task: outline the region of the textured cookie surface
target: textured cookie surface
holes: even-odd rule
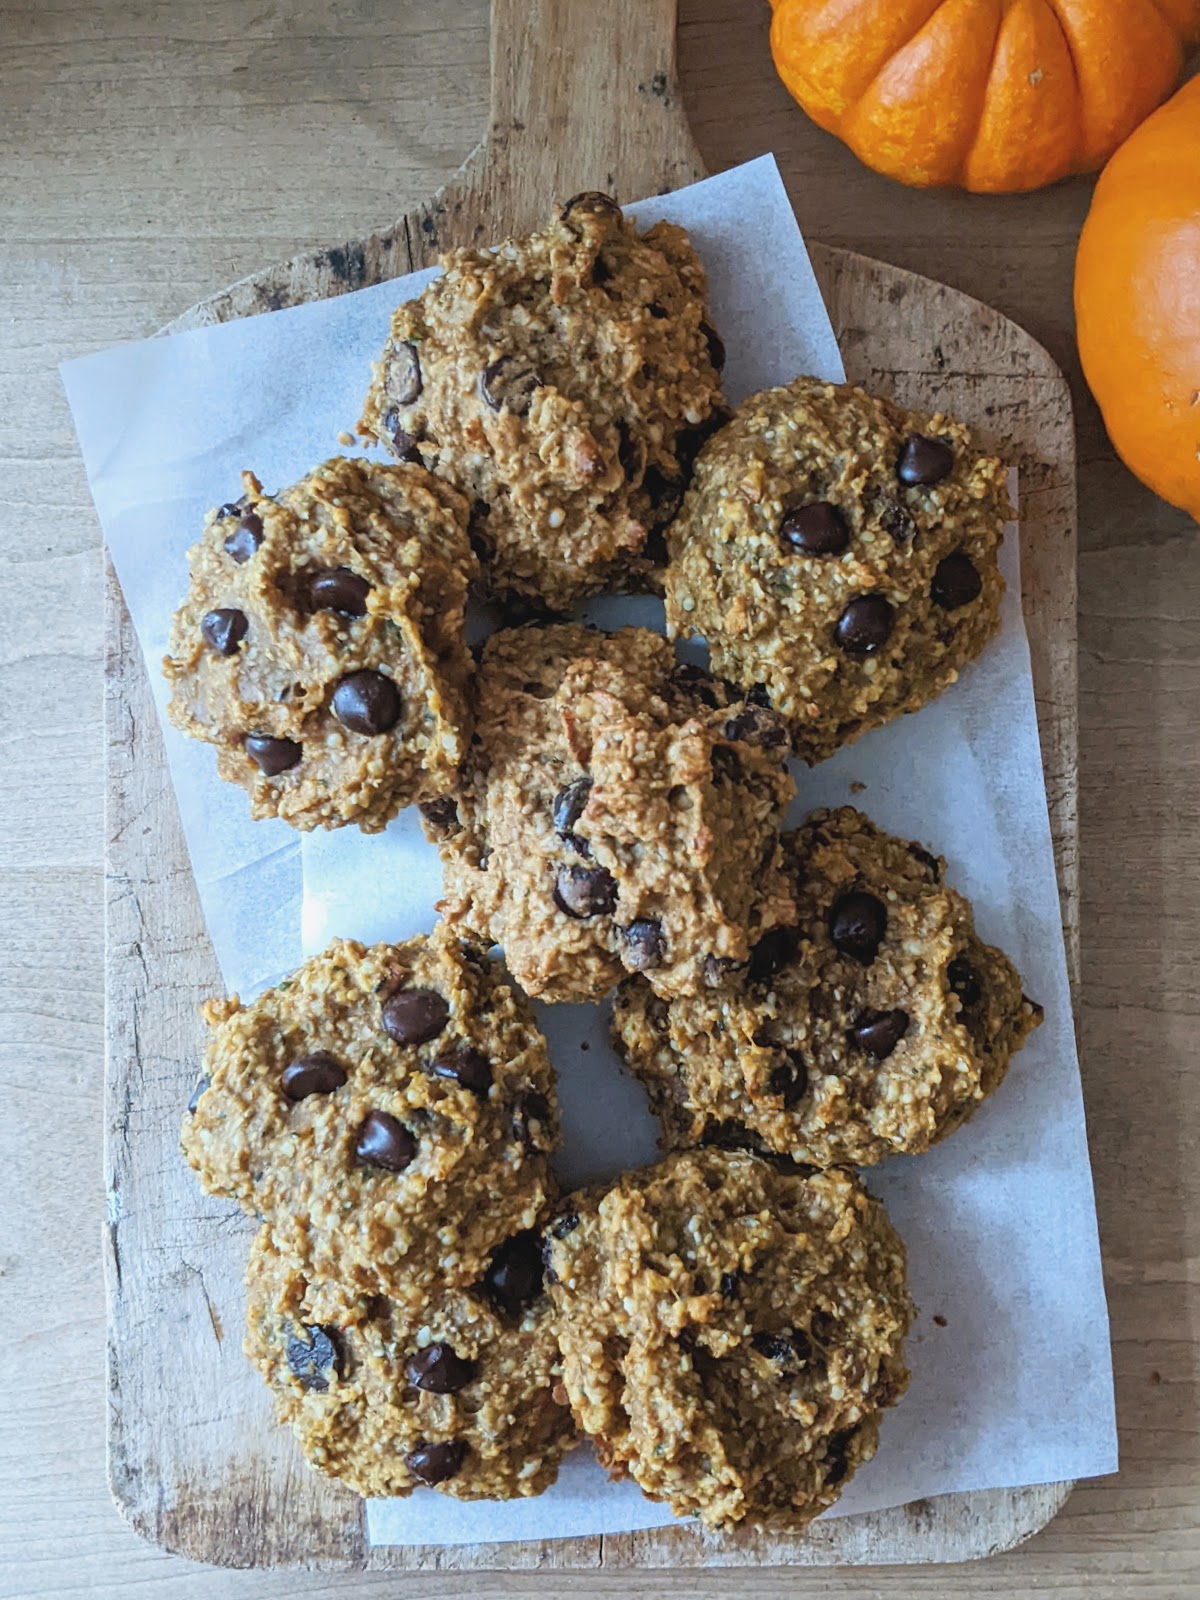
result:
[[[747,689],[759,683],[792,725],[797,754],[816,762],[868,729],[919,707],[947,687],[997,630],[1002,585],[996,555],[1010,510],[1001,462],[979,453],[965,427],[944,416],[917,415],[851,388],[799,377],[792,384],[751,397],[704,449],[681,513],[668,532],[667,615],[672,635],[702,634],[709,642],[714,670]]]
[[[573,1197],[547,1232],[547,1277],[558,1311],[564,1388],[580,1426],[591,1436],[611,1473],[632,1476],[647,1494],[714,1527],[742,1522],[801,1526],[833,1503],[856,1468],[875,1453],[879,1413],[901,1395],[907,1383],[902,1343],[912,1318],[903,1248],[881,1208],[849,1174],[788,1172],[750,1153],[703,1150],[674,1155],[658,1166],[623,1175],[610,1190]]]
[[[687,1146],[713,1139],[746,1143],[816,1165],[871,1164],[893,1153],[920,1153],[963,1122],[997,1086],[1041,1011],[1022,995],[1019,976],[1002,952],[977,939],[969,903],[943,883],[944,863],[922,848],[884,833],[853,808],[813,814],[802,829],[785,837],[800,920],[796,929],[768,937],[751,967],[694,997],[663,1001],[636,980],[623,986],[614,1010],[614,1040],[630,1069],[646,1083],[669,1145]]]
[[[219,775],[248,789],[255,818],[277,815],[301,829],[352,823],[376,832],[404,805],[444,793],[451,787],[469,732],[465,689],[471,665],[462,632],[467,585],[477,569],[467,536],[467,504],[454,490],[417,466],[333,459],[273,497],[246,473],[244,497],[210,514],[202,538],[190,553],[191,581],[187,597],[174,619],[165,671],[172,688],[170,717],[183,731],[217,745]]]
[[[717,980],[728,965],[744,962],[763,932],[794,917],[776,828],[794,788],[786,767],[786,730],[772,711],[730,697],[724,685],[675,661],[667,640],[647,630],[629,628],[611,636],[573,623],[504,631],[488,640],[477,675],[477,729],[455,811],[441,807],[434,818],[445,865],[445,920],[481,942],[498,942],[513,975],[528,993],[550,1000],[597,1000],[628,972],[640,971],[661,994],[687,993]]]
[[[555,1479],[561,1457],[577,1440],[569,1410],[553,1398],[559,1359],[551,1304],[542,1287],[537,1240],[530,1241],[526,1273],[518,1285],[511,1273],[494,1288],[433,1290],[427,1300],[403,1301],[351,1291],[335,1280],[313,1276],[304,1236],[288,1226],[261,1229],[252,1249],[246,1277],[248,1295],[246,1350],[272,1391],[278,1419],[292,1426],[307,1461],[365,1496],[404,1496],[425,1485],[460,1498],[505,1499],[542,1493]]]
[[[552,1070],[527,1005],[486,958],[475,959],[441,926],[433,935],[395,946],[338,942],[246,1008],[233,999],[208,1006],[212,1035],[204,1062],[205,1080],[183,1125],[182,1146],[207,1192],[234,1197],[250,1212],[295,1221],[309,1233],[313,1272],[352,1289],[420,1301],[433,1283],[448,1287],[477,1284],[499,1244],[532,1225],[555,1190],[548,1158],[558,1139]]]
[[[358,427],[401,456],[423,460],[474,501],[473,535],[483,558],[485,585],[498,597],[557,611],[606,586],[625,587],[650,534],[675,515],[696,450],[719,406],[721,344],[705,320],[705,273],[683,230],[661,222],[640,236],[610,199],[596,194],[575,197],[538,233],[488,249],[459,249],[442,258],[445,270],[417,300],[399,307]]]

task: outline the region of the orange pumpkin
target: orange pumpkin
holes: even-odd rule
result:
[[[771,45],[776,67],[790,92],[817,123],[843,140],[863,162],[886,175],[918,187],[955,185],[979,192],[1011,192],[1034,189],[1074,173],[1096,170],[1178,83],[1190,46],[1200,41],[1200,0],[774,0]]]
[[[1099,403],[1114,446],[1128,466],[1159,495],[1200,519],[1200,81],[1197,77],[1143,124],[1116,154],[1099,180],[1081,239],[1076,265],[1075,296],[1078,342],[1085,375]]]

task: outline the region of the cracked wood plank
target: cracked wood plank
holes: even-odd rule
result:
[[[227,1565],[381,1568],[432,1571],[739,1567],[963,1560],[1009,1548],[1044,1525],[1067,1497],[1069,1484],[946,1497],[818,1526],[801,1538],[748,1534],[708,1537],[684,1528],[585,1540],[440,1549],[370,1550],[358,1499],[305,1469],[289,1435],[274,1427],[266,1394],[241,1354],[241,1269],[253,1224],[198,1193],[176,1143],[202,1040],[197,1007],[220,983],[195,896],[142,663],[112,570],[108,570],[108,1115],[107,1124],[110,1479],[116,1501],[139,1532],[169,1549]],[[486,139],[447,185],[388,230],[302,255],[236,284],[179,318],[172,329],[203,325],[363,287],[432,262],[441,248],[531,226],[554,198],[596,186],[627,199],[680,186],[702,172],[679,101],[674,62],[675,0],[613,0],[606,8],[568,0],[492,0],[492,114]],[[814,245],[813,255],[852,376],[912,403],[953,409],[1022,468],[1023,580],[1072,974],[1077,972],[1074,444],[1069,391],[1049,357],[1022,329],[962,294],[863,257]]]

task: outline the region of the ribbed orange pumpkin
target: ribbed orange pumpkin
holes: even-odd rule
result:
[[[1200,40],[1200,0],[774,0],[771,46],[777,69],[789,91],[816,122],[842,139],[864,163],[913,187],[956,185],[981,193],[1031,190],[1074,173],[1097,170],[1176,85],[1191,46]]]
[[[1081,239],[1076,266],[1075,295],[1078,343],[1085,375],[1099,403],[1114,446],[1131,470],[1156,492],[1200,521],[1200,80],[1196,78],[1143,124],[1116,154],[1099,180]]]

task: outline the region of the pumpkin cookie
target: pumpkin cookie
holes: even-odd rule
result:
[[[736,698],[704,672],[677,663],[665,638],[634,627],[609,635],[574,623],[503,631],[487,641],[477,676],[477,728],[457,803],[426,812],[446,865],[443,916],[477,942],[501,944],[511,973],[529,994],[555,1001],[598,999],[626,974],[638,971],[661,994],[692,993],[746,958],[766,931],[795,917],[776,828],[795,787],[786,769],[787,731],[773,711]]]
[[[748,968],[697,996],[664,1001],[636,980],[622,987],[614,1012],[614,1040],[628,1067],[646,1083],[669,1146],[688,1146],[711,1140],[749,1144],[819,1166],[872,1164],[891,1154],[922,1152],[966,1120],[1003,1079],[1011,1058],[1040,1019],[1040,1009],[1022,996],[1020,978],[1003,953],[977,939],[969,903],[943,883],[944,862],[918,846],[885,834],[853,808],[815,813],[785,842],[799,914],[798,927],[769,934],[757,947]]]
[[[713,670],[747,690],[759,686],[792,726],[796,752],[812,763],[864,732],[919,707],[945,689],[997,631],[1003,583],[996,562],[1004,525],[1011,515],[1002,463],[980,453],[964,426],[944,416],[912,413],[856,389],[803,378],[750,398],[703,450],[680,517],[668,531],[667,616],[671,636],[704,635],[710,647]]]
[[[473,500],[472,536],[483,560],[484,586],[495,596],[528,608],[558,611],[605,587],[626,585],[651,533],[674,516],[705,428],[719,419],[722,343],[705,320],[706,275],[683,230],[662,221],[641,235],[604,194],[576,195],[540,232],[487,249],[460,249],[443,256],[444,272],[420,296],[398,309],[358,427],[404,459],[422,460]]]
[[[273,497],[247,472],[243,497],[210,513],[203,536],[190,553],[191,583],[187,598],[174,617],[164,672],[173,689],[168,714],[182,731],[216,745],[219,775],[249,790],[253,817],[279,816],[301,830],[357,823],[366,832],[380,831],[402,806],[445,793],[452,785],[469,731],[465,689],[471,665],[462,630],[467,587],[477,568],[467,537],[467,504],[453,489],[415,465],[387,466],[336,458]]]
[[[338,942],[245,1008],[235,999],[210,1002],[205,1013],[212,1030],[200,1085],[183,1126],[182,1147],[207,1192],[236,1198],[248,1212],[294,1221],[309,1234],[314,1272],[352,1290],[410,1300],[427,1296],[431,1288],[477,1284],[500,1243],[533,1225],[555,1188],[548,1157],[558,1138],[552,1069],[527,1005],[487,957],[475,957],[441,926],[433,934],[396,946]]]
[[[547,1276],[558,1313],[564,1390],[580,1425],[614,1476],[631,1475],[647,1495],[714,1528],[746,1521],[799,1528],[834,1503],[855,1469],[875,1453],[880,1413],[902,1395],[908,1380],[901,1349],[914,1313],[906,1286],[905,1251],[881,1208],[846,1171],[801,1174],[748,1153],[705,1150],[676,1154],[657,1166],[623,1175],[611,1189],[573,1196],[547,1232]]]
[[[506,1499],[540,1494],[555,1480],[562,1456],[577,1441],[569,1410],[553,1398],[559,1361],[552,1307],[543,1289],[538,1238],[523,1234],[509,1253],[519,1264],[469,1289],[431,1289],[428,1299],[402,1300],[363,1294],[313,1272],[303,1234],[288,1225],[262,1228],[252,1248],[246,1275],[248,1295],[246,1351],[272,1391],[278,1420],[292,1426],[307,1462],[365,1496],[404,1496],[425,1485],[462,1499]]]

